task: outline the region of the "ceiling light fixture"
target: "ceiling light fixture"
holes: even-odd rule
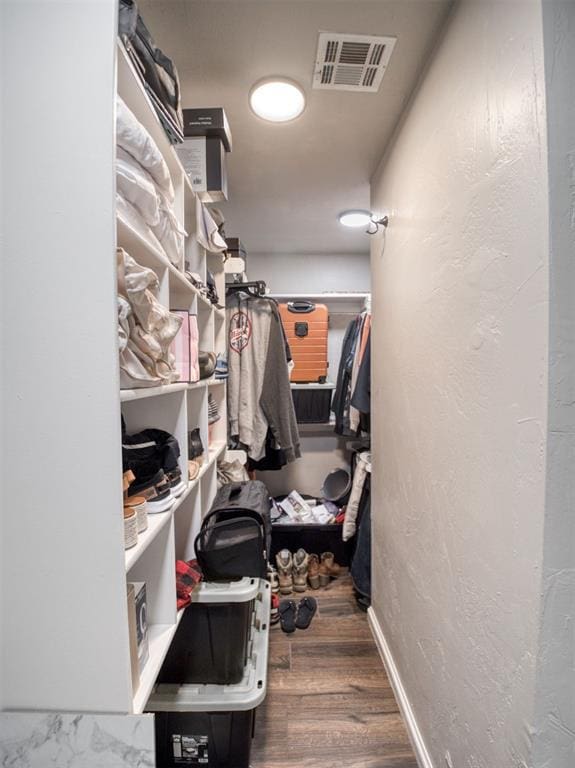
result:
[[[298,84],[286,78],[274,77],[260,81],[254,85],[250,92],[249,99],[250,108],[258,117],[271,122],[286,122],[294,120],[301,115],[305,108],[306,104],[305,94]]]
[[[372,216],[371,212],[364,210],[348,210],[339,214],[338,219],[339,223],[347,227],[354,228],[358,228],[370,225]]]

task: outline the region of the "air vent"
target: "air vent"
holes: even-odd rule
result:
[[[379,37],[363,35],[354,35],[320,32],[313,81],[313,88],[366,92],[376,92],[379,88],[396,41],[394,37]]]

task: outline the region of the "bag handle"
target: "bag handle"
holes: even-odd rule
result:
[[[295,313],[310,313],[315,311],[316,306],[314,303],[307,301],[294,301],[288,303],[288,311]]]

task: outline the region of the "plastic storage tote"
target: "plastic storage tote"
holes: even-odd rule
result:
[[[202,582],[191,594],[192,603],[185,610],[158,677],[159,683],[194,683],[226,685],[241,682],[250,653],[251,636],[254,630],[255,610],[255,601],[260,589],[259,579],[247,577],[235,582],[223,583]]]
[[[255,711],[266,695],[271,590],[268,582],[260,579],[251,653],[241,681],[235,685],[157,684],[146,706],[147,711],[155,713],[156,747],[156,768],[181,768],[185,766],[203,766],[207,768],[249,768],[251,745],[255,724]]]

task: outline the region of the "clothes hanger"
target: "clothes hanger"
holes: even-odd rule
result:
[[[255,298],[258,298],[266,295],[267,287],[265,281],[257,280],[259,281],[235,283],[228,284],[226,288],[226,295],[230,295],[232,293],[243,292]]]

